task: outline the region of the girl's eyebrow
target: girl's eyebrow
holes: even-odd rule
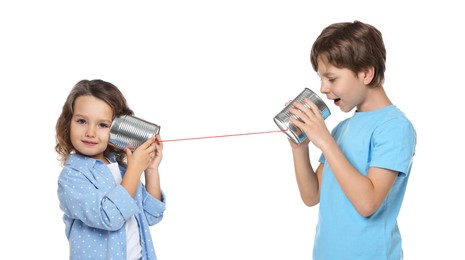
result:
[[[98,119],[99,122],[103,122],[111,124],[112,123],[112,119]],[[87,118],[85,115],[77,114],[75,114],[71,117]]]

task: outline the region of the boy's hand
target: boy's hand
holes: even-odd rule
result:
[[[307,135],[307,139],[313,143],[317,147],[321,149],[327,139],[328,138],[332,138],[330,133],[326,126],[324,119],[320,111],[316,105],[312,101],[305,97],[305,105],[298,102],[295,103],[293,109],[292,107],[289,111],[299,119],[297,119],[293,116],[290,117],[290,122],[296,126]]]

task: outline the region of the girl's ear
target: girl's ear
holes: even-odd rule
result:
[[[370,84],[374,77],[375,71],[375,70],[373,66],[369,66],[371,67],[366,68],[361,71],[359,75],[362,77],[363,81],[364,84],[366,85]]]

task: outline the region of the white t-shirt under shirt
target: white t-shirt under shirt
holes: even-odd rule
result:
[[[128,221],[127,219],[125,226],[126,230],[127,250],[127,259],[141,259],[141,251],[142,249],[140,243],[140,237],[138,225],[136,218],[133,215]],[[109,163],[108,166],[112,173],[115,180],[116,184],[120,184],[122,180],[121,173],[119,169],[118,163]]]

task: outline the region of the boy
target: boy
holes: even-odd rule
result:
[[[401,237],[397,224],[397,218],[405,193],[416,145],[416,132],[410,121],[404,115],[389,99],[383,87],[386,56],[386,52],[381,33],[371,25],[356,21],[352,23],[335,23],[324,29],[314,43],[311,52],[311,63],[321,80],[321,92],[345,113],[356,109],[353,116],[339,123],[330,134],[319,110],[309,99],[304,100],[310,108],[297,102],[291,111],[299,120],[291,116],[290,121],[302,130],[309,137],[302,144],[296,144],[290,141],[296,178],[302,200],[308,206],[313,206],[319,203],[319,220],[317,225],[313,255],[314,259],[402,259]],[[309,141],[322,151],[318,167],[314,171],[309,158]]]

